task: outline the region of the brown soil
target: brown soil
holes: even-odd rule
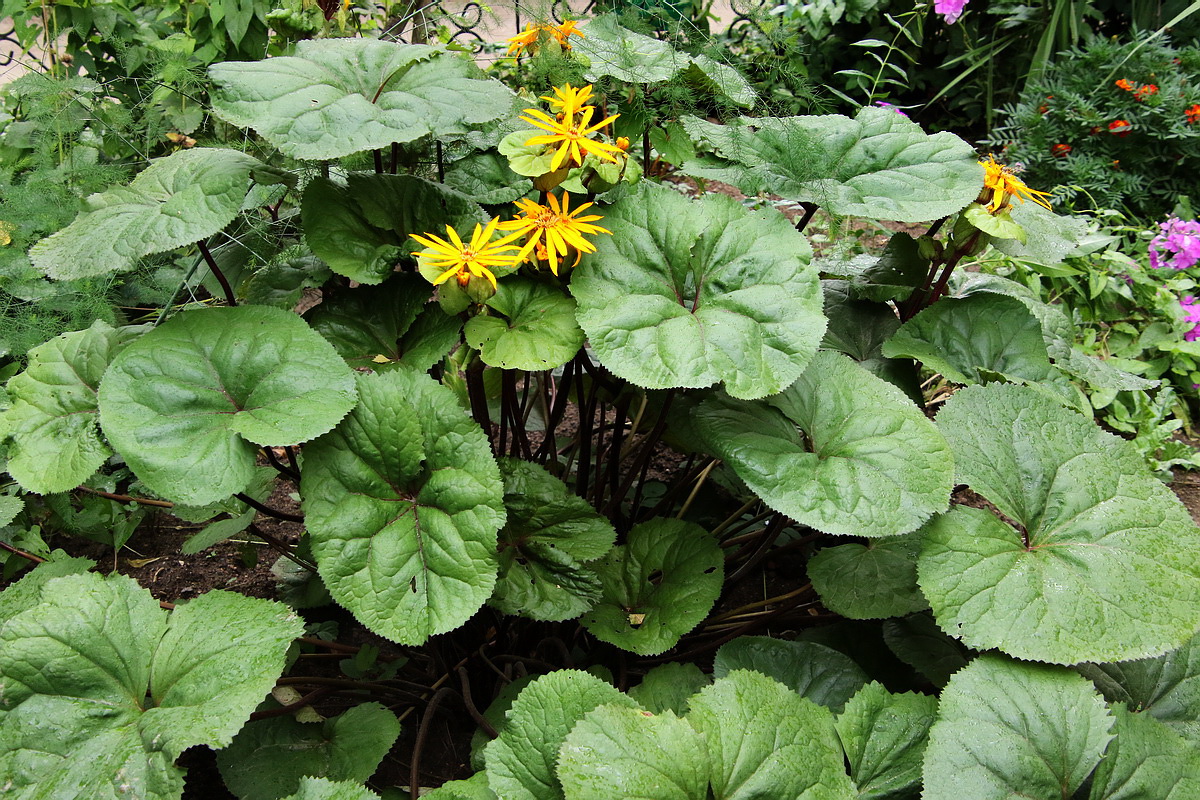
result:
[[[108,545],[75,537],[55,537],[53,544],[74,556],[84,556],[96,561],[98,570],[105,572],[115,571],[133,578],[159,601],[174,602],[188,599],[214,589],[223,589],[254,597],[276,599],[276,580],[269,570],[279,556],[260,539],[245,533],[193,555],[183,555],[179,549],[189,537],[203,528],[204,524],[187,523],[172,516],[167,511],[158,511],[144,524],[117,555]],[[302,528],[299,523],[281,521],[259,513],[254,526],[268,535],[292,545],[298,541]],[[281,480],[267,504],[271,507],[289,513],[299,513],[299,505],[288,496],[297,490],[289,483]]]

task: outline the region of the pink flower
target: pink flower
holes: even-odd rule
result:
[[[1149,247],[1150,264],[1155,270],[1165,265],[1178,270],[1188,269],[1200,262],[1200,221],[1194,220],[1185,221],[1175,217],[1171,217],[1159,225],[1160,231],[1152,240]]]
[[[947,24],[954,24],[962,14],[965,6],[969,0],[935,0],[934,7],[934,11],[939,14],[943,15],[944,19]]]
[[[1180,299],[1179,302],[1185,313],[1184,321],[1194,326],[1184,336],[1185,340],[1190,342],[1200,339],[1200,307],[1195,306],[1196,298],[1189,295]]]

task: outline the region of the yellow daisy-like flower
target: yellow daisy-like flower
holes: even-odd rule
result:
[[[570,49],[571,45],[567,39],[573,35],[583,38],[587,38],[582,32],[576,29],[578,23],[575,21],[567,21],[556,27],[551,27],[550,32],[557,42],[561,45],[563,49]]]
[[[544,206],[527,199],[519,200],[515,203],[524,215],[498,225],[503,230],[517,232],[528,237],[518,256],[523,260],[528,260],[530,253],[536,251],[538,259],[548,261],[552,272],[558,276],[559,257],[565,257],[573,248],[576,252],[574,265],[578,264],[581,254],[595,252],[595,246],[582,235],[612,232],[593,223],[602,219],[600,215],[578,216],[594,204],[588,202],[571,211],[569,207],[569,194],[563,191],[561,202],[552,194],[548,196],[549,206]]]
[[[536,52],[539,43],[544,37],[553,38],[563,50],[571,50],[571,45],[568,38],[573,35],[582,38],[586,38],[582,32],[576,29],[577,23],[573,21],[567,21],[558,26],[544,23],[528,23],[523,32],[506,40],[509,55],[519,54],[526,50],[531,53]]]
[[[588,126],[595,109],[589,106],[584,108],[576,121],[575,116],[566,116],[560,121],[552,118],[537,109],[524,109],[527,115],[520,118],[550,133],[546,135],[535,136],[525,142],[525,146],[532,146],[561,143],[551,163],[551,171],[556,171],[569,155],[575,165],[582,165],[585,153],[590,153],[610,162],[618,163],[616,155],[624,153],[617,147],[588,138],[620,116],[613,115],[594,125]]]
[[[978,199],[981,204],[987,203],[987,210],[992,214],[996,214],[1010,205],[1009,200],[1014,197],[1023,203],[1025,199],[1029,199],[1047,209],[1052,210],[1048,201],[1043,198],[1051,197],[1050,193],[1033,190],[1017,177],[1014,169],[995,162],[994,156],[989,155],[987,161],[977,162],[985,169],[984,187]]]
[[[472,276],[488,279],[494,289],[498,288],[496,278],[489,268],[513,266],[521,261],[521,256],[507,251],[521,250],[519,245],[508,244],[521,234],[512,234],[495,241],[491,239],[499,224],[499,218],[493,218],[486,227],[476,224],[470,242],[465,244],[451,225],[446,226],[449,241],[432,234],[419,235],[409,234],[413,239],[429,249],[416,254],[419,258],[426,259],[428,264],[436,268],[446,270],[431,282],[437,286],[455,276],[460,286],[466,286]]]
[[[571,117],[589,107],[587,103],[592,99],[593,86],[589,84],[576,90],[569,83],[562,87],[554,87],[554,96],[543,96],[539,98],[547,101],[551,108],[565,118]]]

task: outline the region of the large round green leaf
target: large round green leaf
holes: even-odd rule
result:
[[[353,706],[337,716],[320,722],[301,722],[293,715],[273,716],[249,722],[237,734],[230,745],[217,753],[217,763],[226,785],[242,800],[276,800],[295,792],[304,776],[318,776],[334,781],[366,781],[371,777],[400,734],[400,725],[393,713],[377,702],[369,702]]]
[[[600,597],[600,581],[592,568],[585,564],[608,553],[617,535],[612,524],[541,466],[529,462],[508,458],[501,460],[507,521],[499,534],[500,574],[490,604],[503,612],[543,620],[563,620],[576,617],[589,609]]]
[[[44,494],[67,491],[90,477],[112,452],[100,439],[98,428],[96,389],[111,359],[128,343],[147,329],[143,326],[114,328],[98,320],[87,330],[65,333],[29,351],[27,369],[9,380],[7,387],[11,407],[1,415],[12,439],[8,454],[7,472],[26,490]]]
[[[713,150],[714,158],[687,162],[683,168],[687,174],[732,183],[751,195],[769,191],[791,200],[818,203],[833,213],[918,223],[955,213],[977,198],[985,177],[971,146],[953,133],[927,134],[916,124],[889,109],[865,107],[852,119],[839,115],[803,116],[780,118],[743,118],[730,125],[718,125],[690,116],[681,120],[692,138]]]
[[[922,764],[930,727],[936,718],[937,698],[917,693],[890,694],[881,684],[873,682],[862,687],[847,704],[835,723],[860,800],[888,800],[892,798],[915,797],[921,781]]]
[[[636,526],[629,532],[626,544],[615,548],[594,566],[604,586],[602,600],[580,620],[586,629],[597,638],[642,655],[656,655],[672,647],[708,615],[720,592],[724,575],[724,559],[719,545],[709,533],[696,524],[674,519],[654,519]]]
[[[1130,712],[1122,703],[1112,707],[1116,717],[1115,734],[1093,776],[1088,800],[1136,800],[1140,798],[1161,798],[1165,800],[1184,800],[1200,796],[1200,762],[1195,745],[1152,716]]]
[[[925,609],[928,605],[917,584],[916,558],[920,548],[920,532],[909,535],[873,540],[867,544],[849,543],[821,549],[807,564],[808,576],[826,608],[852,619],[876,619],[902,616]]]
[[[709,797],[708,782],[709,765],[703,737],[670,711],[659,714],[609,703],[596,708],[586,714],[565,738],[558,754],[558,776],[562,783],[566,800],[611,800],[615,798],[636,798],[640,800],[705,800]]]
[[[309,325],[329,341],[351,367],[368,367],[380,372],[395,364],[403,364],[419,370],[426,370],[448,353],[459,341],[460,320],[444,313],[438,306],[428,303],[432,293],[428,283],[414,275],[397,275],[378,287],[367,286],[344,291],[318,305],[307,316]]]
[[[332,159],[397,142],[405,144],[428,134],[441,135],[465,132],[466,125],[491,121],[511,111],[513,94],[497,81],[477,79],[478,69],[468,61],[427,45],[407,45],[368,38],[307,40],[297,43],[294,56],[271,58],[255,62],[228,62],[211,65],[209,73],[216,87],[213,98],[213,113],[232,124],[253,129],[286,155],[301,159]]]
[[[291,640],[302,632],[303,622],[281,604],[218,591],[181,605],[169,616],[148,593],[127,577],[89,574],[57,578],[44,584],[39,602],[0,624],[0,751],[0,786],[22,798],[45,797],[112,798],[134,796],[158,800],[178,799],[182,790],[182,772],[172,764],[184,749],[201,744],[216,748],[227,745],[280,675]]]
[[[888,536],[910,532],[948,504],[953,474],[950,451],[938,430],[898,388],[874,376],[842,354],[822,350],[798,381],[781,394],[758,403],[735,403],[725,399],[706,400],[696,415],[696,423],[705,441],[768,506],[818,530],[839,535]]]
[[[767,797],[791,800],[845,800],[854,792],[844,766],[843,755],[831,713],[772,678],[750,670],[736,670],[719,679],[690,699],[686,721],[700,734],[706,745],[711,796],[717,800],[754,800]]]
[[[263,165],[257,159],[234,150],[197,148],[156,159],[127,186],[118,186],[88,198],[83,213],[69,226],[34,245],[29,252],[34,264],[55,280],[68,280],[132,269],[139,258],[199,241],[224,229],[238,215],[250,187],[252,170]]]
[[[498,736],[485,746],[483,751],[490,789],[506,800],[561,800],[563,792],[555,771],[562,742],[585,714],[601,705],[637,707],[632,699],[601,679],[582,671],[562,670],[539,677],[523,689],[511,706]]]
[[[486,223],[488,219],[475,199],[443,185],[408,175],[349,173],[344,186],[324,178],[316,178],[306,186],[301,211],[306,241],[315,254],[328,263],[334,271],[364,284],[378,284],[392,274],[402,247],[413,244],[408,235],[443,231],[447,224],[461,231],[475,223]]]
[[[306,447],[300,486],[308,529],[321,576],[333,597],[376,633],[405,644],[420,644],[433,635],[458,627],[487,601],[497,578],[496,535],[505,520],[501,479],[485,435],[457,403],[454,394],[419,371],[400,366],[390,372],[358,376],[359,405],[336,429]]]
[[[695,202],[668,188],[646,183],[605,211],[604,224],[613,234],[599,238],[596,253],[587,255],[572,277],[571,290],[579,304],[578,318],[599,360],[614,373],[644,388],[707,387],[721,380],[734,398],[756,398],[775,393],[790,385],[808,365],[826,327],[819,282],[808,262],[811,251],[805,239],[775,211],[750,211],[726,196],[707,196]]]
[[[106,372],[99,391],[101,429],[142,482],[162,496],[189,505],[205,505],[243,490],[252,478],[258,446],[294,445],[328,432],[355,403],[353,374],[332,347],[293,313],[260,305],[184,311],[122,350]]]
[[[718,650],[714,660],[713,677],[720,678],[737,670],[755,670],[783,684],[799,695],[839,713],[846,703],[868,680],[867,676],[855,662],[844,654],[824,645],[813,642],[784,640],[763,636],[741,636],[727,643]]]
[[[959,507],[934,521],[927,530],[918,563],[919,581],[941,627],[977,649],[996,648],[1019,658],[1067,664],[1090,660],[1106,662],[1155,656],[1180,646],[1200,625],[1200,531],[1172,492],[1149,474],[1133,446],[1099,429],[1091,419],[1067,410],[1029,387],[990,383],[957,392],[938,415],[938,423],[955,453],[958,478],[994,504],[1016,527],[987,510]]]
[[[1079,671],[1092,680],[1109,701],[1127,703],[1131,711],[1148,713],[1200,747],[1200,632],[1180,648],[1156,658],[1117,663],[1080,665]]]
[[[985,654],[955,674],[942,693],[938,713],[925,754],[923,799],[930,800],[1007,800],[1012,797],[1051,800],[1070,798],[1097,764],[1109,740],[1113,720],[1100,697],[1088,681],[1064,668],[1016,662],[995,654]]]
[[[530,371],[541,371],[559,367],[571,359],[583,344],[584,336],[576,321],[574,300],[553,287],[531,279],[515,277],[506,280],[487,305],[504,316],[475,316],[464,326],[468,345],[479,350],[483,361],[492,366]]]
[[[400,255],[402,242],[388,231],[378,229],[367,222],[349,189],[325,178],[316,177],[305,187],[301,208],[301,215],[306,243],[317,256],[327,263],[334,272],[364,284],[379,284],[393,272]]]
[[[1019,300],[998,294],[978,293],[962,299],[946,298],[934,304],[900,327],[882,347],[882,355],[892,358],[915,358],[955,383],[966,384],[984,383],[990,372],[1036,382],[1063,381],[1062,375],[1050,362],[1040,324]]]

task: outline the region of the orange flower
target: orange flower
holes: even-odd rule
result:
[[[1194,124],[1200,121],[1200,104],[1194,104],[1185,110],[1184,113],[1188,124]]]
[[[1051,149],[1051,154],[1056,157],[1065,157],[1071,152],[1072,148],[1069,144],[1055,144]]]
[[[1123,137],[1127,135],[1133,126],[1129,121],[1122,119],[1118,119],[1108,123],[1108,129],[1110,133]]]
[[[586,38],[584,34],[580,31],[576,30],[577,21],[567,21],[556,27],[550,29],[551,34],[564,50],[572,48],[567,37],[574,35],[582,38]]]
[[[1114,82],[1117,87],[1126,91],[1132,91],[1134,88],[1134,84],[1130,81],[1123,78],[1116,81]]]
[[[523,32],[507,40],[509,55],[520,55],[524,50],[533,53],[537,51],[539,42],[553,38],[563,50],[572,49],[568,38],[573,35],[582,38],[586,38],[582,32],[576,29],[576,21],[567,21],[558,26],[548,24],[528,23]]]
[[[1151,96],[1158,93],[1158,86],[1151,84],[1147,84],[1138,88],[1134,94],[1134,100],[1141,102],[1146,96]]]

